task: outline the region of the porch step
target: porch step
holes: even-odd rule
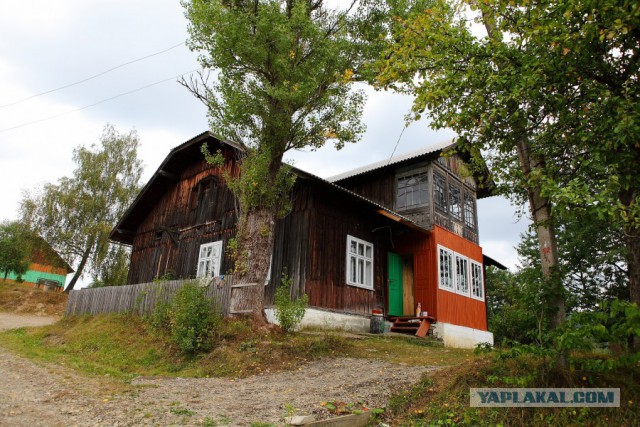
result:
[[[405,333],[422,337],[426,336],[431,324],[436,320],[432,316],[415,317],[399,316],[397,317],[392,317],[389,319],[394,321],[390,329],[391,332]]]

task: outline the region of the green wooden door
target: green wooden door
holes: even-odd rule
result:
[[[403,265],[402,258],[397,254],[390,252],[388,254],[388,272],[389,294],[389,315],[402,316],[403,314]]]

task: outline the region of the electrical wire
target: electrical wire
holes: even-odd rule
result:
[[[165,79],[140,87],[136,89],[119,94],[76,109],[71,110],[48,117],[24,123],[14,126],[8,128],[0,129],[0,133],[1,133],[35,124],[53,119],[90,108],[109,101],[131,94],[135,93],[153,86],[155,86],[178,78],[199,71],[197,70],[191,70],[191,71],[184,73]]]
[[[404,133],[408,126],[406,123],[399,136],[392,153],[388,160],[386,165],[389,165],[397,149],[401,139]]]
[[[99,73],[83,79],[60,87],[35,94],[14,102],[2,105],[0,107],[1,108],[17,105],[31,99],[58,91],[81,84],[82,83],[89,81],[123,67],[161,54],[165,53],[178,47],[184,45],[184,42],[177,44],[158,52],[135,59],[116,66],[108,69]]]

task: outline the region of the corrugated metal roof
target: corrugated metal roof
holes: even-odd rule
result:
[[[347,171],[343,173],[326,178],[327,181],[332,182],[337,182],[347,178],[366,173],[378,169],[391,165],[430,154],[455,145],[454,141],[448,140],[439,143],[433,144],[423,148],[388,159],[369,164],[364,166]]]

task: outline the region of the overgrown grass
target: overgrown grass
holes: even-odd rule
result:
[[[471,363],[459,364],[429,377],[425,376],[420,383],[407,392],[394,397],[390,403],[387,415],[392,425],[420,426],[443,425],[559,426],[572,425],[607,426],[640,425],[640,410],[638,403],[640,396],[640,365],[604,372],[593,372],[574,370],[562,376],[555,375],[547,369],[548,361],[536,356],[522,355],[514,358],[502,359],[491,354],[475,358]],[[469,403],[469,392],[472,387],[601,387],[621,389],[621,408],[470,408]]]

